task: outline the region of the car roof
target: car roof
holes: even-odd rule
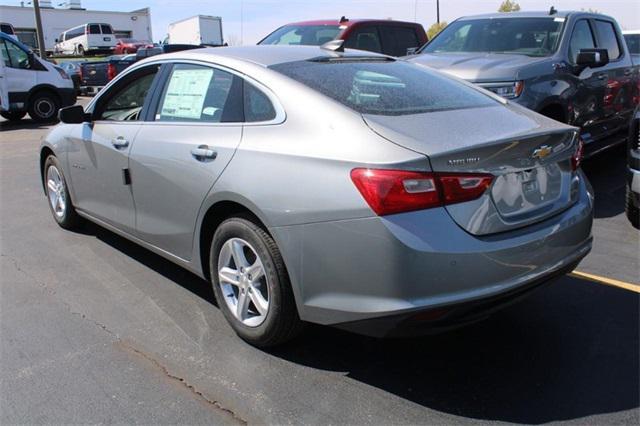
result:
[[[623,35],[638,35],[640,34],[640,30],[626,30],[622,31]]]
[[[413,22],[401,21],[386,19],[366,19],[362,18],[360,19],[349,19],[345,21],[341,21],[340,19],[330,19],[314,20],[294,22],[283,25],[286,26],[294,25],[301,26],[320,26],[324,25],[341,26],[348,27],[352,26],[356,24],[367,23],[372,23],[376,24],[381,23],[389,23],[400,24],[419,25]]]
[[[218,57],[227,58],[255,64],[267,67],[283,63],[308,60],[316,58],[349,57],[367,57],[378,58],[387,56],[376,53],[347,49],[343,52],[336,52],[316,46],[261,45],[254,46],[220,47],[212,47],[189,50],[155,56],[153,58],[189,59],[210,61]]]
[[[594,16],[611,18],[603,14],[595,13],[584,11],[556,11],[552,14],[548,13],[551,11],[548,10],[544,11],[537,11],[515,12],[504,13],[500,12],[484,14],[465,16],[458,19],[459,21],[477,19],[492,19],[515,18],[567,18],[569,15],[574,16]]]

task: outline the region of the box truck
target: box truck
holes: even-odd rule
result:
[[[173,44],[190,44],[199,45],[201,44],[219,46],[223,45],[222,21],[221,17],[199,15],[169,24],[168,37],[168,43]]]

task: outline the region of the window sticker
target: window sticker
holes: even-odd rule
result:
[[[175,69],[172,74],[170,81],[164,100],[161,111],[161,116],[165,117],[191,119],[200,119],[202,114],[203,106],[209,85],[213,76],[213,69]]]

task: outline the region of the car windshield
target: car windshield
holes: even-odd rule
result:
[[[288,25],[278,29],[269,35],[258,44],[269,45],[321,45],[335,39],[341,31],[338,25]]]
[[[626,34],[624,36],[628,49],[631,54],[640,54],[640,34]]]
[[[335,100],[360,113],[380,115],[409,115],[442,110],[461,109],[497,105],[497,101],[471,87],[423,67],[401,61],[390,61],[382,59],[354,59],[328,60],[320,60],[299,61],[274,65],[271,68]]]
[[[555,52],[557,48],[564,20],[556,18],[498,18],[494,19],[481,19],[456,21],[449,25],[423,48],[422,53],[460,52],[458,53],[474,52],[523,54],[530,56],[548,56]]]

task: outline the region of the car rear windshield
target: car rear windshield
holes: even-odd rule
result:
[[[259,44],[274,45],[321,45],[334,39],[340,34],[341,30],[338,25],[314,25],[310,26],[298,25],[288,25],[278,29],[262,40]]]
[[[496,19],[481,19],[456,21],[449,25],[422,49],[422,53],[459,52],[478,52],[523,54],[530,56],[548,56],[555,52],[557,48],[564,20],[553,18],[500,18]]]
[[[112,29],[110,25],[101,24],[102,35],[103,34],[113,34],[113,33]]]
[[[89,34],[100,34],[100,25],[96,24],[90,24],[89,27]]]
[[[493,105],[497,105],[497,101],[471,87],[423,67],[401,61],[374,60],[315,60],[284,63],[271,66],[271,68],[335,100],[360,113],[380,115],[406,115],[445,110],[470,108]]]
[[[630,53],[633,54],[640,54],[640,34],[627,34],[623,36],[625,40]]]

